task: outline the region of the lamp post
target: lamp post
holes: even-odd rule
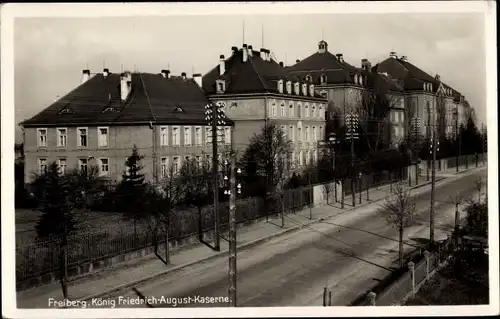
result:
[[[362,202],[362,185],[363,187],[362,182],[362,174],[363,173],[359,172],[359,186],[360,184],[359,193],[359,204],[363,203]]]
[[[354,140],[359,138],[359,133],[357,132],[359,124],[359,119],[357,114],[351,113],[346,115],[346,119],[347,133],[346,140],[350,140],[351,148],[351,181],[352,203],[354,208],[356,203],[355,196],[355,187],[354,164],[354,154],[355,156],[354,147]]]
[[[416,117],[412,119],[412,131],[413,139],[412,137],[413,143],[412,142],[413,147],[413,151],[415,163],[415,184],[418,185],[419,162],[419,158],[418,154],[419,148],[420,124],[420,118]]]

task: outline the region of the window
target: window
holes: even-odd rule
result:
[[[87,147],[88,145],[88,129],[86,128],[79,128],[77,129],[78,135],[78,146],[81,147]]]
[[[327,79],[326,75],[322,74],[320,78],[320,80],[321,84],[322,84],[326,83]]]
[[[166,157],[162,157],[161,160],[161,176],[162,178],[166,178],[168,175],[168,158]]]
[[[65,128],[58,128],[57,131],[57,146],[60,147],[66,147],[67,143],[67,129]]]
[[[109,159],[107,158],[101,158],[100,161],[99,170],[100,176],[108,176],[109,174]]]
[[[301,127],[298,127],[298,131],[297,138],[298,142],[302,142],[302,132]]]
[[[272,117],[276,117],[276,104],[274,103],[272,103],[271,110],[271,115]]]
[[[172,145],[175,146],[179,146],[180,144],[180,133],[179,135],[180,128],[178,127],[173,127],[172,130]]]
[[[189,126],[185,126],[184,129],[184,145],[186,146],[190,146],[192,142],[191,135],[191,127]]]
[[[307,84],[303,83],[305,84],[302,84],[302,94],[305,96],[307,96]]]
[[[305,126],[305,136],[304,141],[307,142],[309,141],[309,126]]]
[[[304,110],[305,116],[307,119],[309,116],[309,106],[307,104],[304,106]]]
[[[291,88],[291,81],[287,81],[286,86],[287,94],[291,94],[292,93]]]
[[[325,135],[324,128],[325,127],[321,126],[319,128],[319,140],[322,140],[320,141],[324,140]]]
[[[305,164],[306,166],[309,165],[310,156],[310,152],[308,151],[306,151],[305,154]]]
[[[212,127],[208,126],[206,126],[205,129],[205,143],[208,145],[212,144]]]
[[[294,110],[293,103],[290,103],[289,106],[289,117],[294,117]]]
[[[173,159],[172,163],[173,173],[176,174],[179,172],[180,168],[180,158],[178,156],[174,156]]]
[[[317,134],[316,127],[314,126],[312,127],[313,135],[313,142],[316,142],[317,140]]]
[[[318,112],[318,116],[321,120],[322,119],[324,118],[324,114],[322,106],[319,106]]]
[[[59,160],[58,158],[58,163],[59,173],[62,174],[66,174],[67,166],[67,160],[64,158],[60,158]]]
[[[281,127],[280,127],[284,138],[288,137],[287,136],[286,127],[285,125],[281,125]]]
[[[87,169],[88,161],[87,159],[79,159],[79,167],[80,171],[86,174],[87,173]]]
[[[311,109],[311,118],[315,118],[315,108],[317,108],[313,105]]]
[[[282,117],[285,117],[285,105],[283,102],[280,107],[280,114],[281,112],[280,116]]]
[[[297,115],[300,119],[301,115],[301,105],[299,102],[298,107],[298,113]]]
[[[196,161],[199,168],[202,168],[203,166],[203,160],[202,156],[196,156]]]
[[[297,161],[299,166],[303,166],[303,152],[301,151],[299,151],[298,157],[298,161]]]
[[[224,130],[224,136],[225,142],[226,144],[230,144],[231,142],[231,127],[225,127]]]
[[[295,151],[292,151],[290,161],[291,167],[294,167],[295,165],[296,160],[296,156]]]
[[[39,158],[38,160],[38,164],[39,174],[42,174],[46,173],[47,169],[47,159],[45,158]]]
[[[279,80],[278,83],[278,91],[279,93],[283,93],[283,80]]]
[[[47,147],[47,129],[45,128],[39,128],[38,130],[37,128],[38,142],[38,147]]]
[[[320,94],[324,99],[328,99],[328,95],[327,91],[324,91],[324,90],[320,92]]]
[[[99,127],[98,129],[98,133],[99,147],[107,147],[108,145],[108,130],[110,130],[106,127]]]
[[[300,91],[300,86],[298,82],[296,82],[295,85],[295,94],[298,95],[299,95]]]
[[[312,160],[313,164],[316,164],[317,162],[317,155],[315,151],[312,151]]]
[[[314,96],[314,86],[312,83],[309,87],[309,90],[310,96]]]
[[[168,127],[166,126],[161,126],[160,129],[160,142],[161,146],[167,146],[168,144]]]
[[[202,145],[202,138],[201,127],[195,127],[195,144],[198,146]]]
[[[294,127],[295,126],[291,125],[289,127],[289,136],[291,141],[294,142]]]

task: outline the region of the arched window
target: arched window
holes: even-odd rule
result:
[[[289,117],[294,117],[294,109],[293,102],[290,102],[289,107]]]
[[[311,118],[315,118],[316,108],[316,106],[314,105],[312,105],[311,110]]]
[[[283,101],[280,106],[280,115],[281,117],[285,117],[285,104]]]
[[[320,77],[320,83],[322,84],[326,84],[327,80],[327,76],[324,74],[323,73]]]
[[[276,110],[277,112],[276,107],[276,103],[273,102],[271,108],[271,115],[272,117],[276,117]]]
[[[279,93],[283,93],[283,80],[279,80],[278,83],[278,91]]]
[[[307,82],[311,82],[312,80],[312,79],[311,75],[306,75],[305,80]]]
[[[318,117],[321,119],[325,118],[324,117],[323,109],[321,105],[320,105],[318,109]]]
[[[314,96],[314,86],[312,83],[309,87],[309,90],[310,96]]]
[[[302,116],[301,112],[302,112],[301,108],[301,104],[299,103],[297,106],[297,111],[298,109],[297,116],[300,118]]]
[[[295,85],[295,94],[298,95],[300,94],[300,86],[298,82],[296,82]]]
[[[358,76],[356,73],[354,76],[354,82],[355,84],[359,84],[358,77]]]
[[[308,104],[305,104],[304,109],[305,117],[308,118],[309,116],[309,108]]]
[[[286,86],[287,94],[291,94],[292,93],[291,82],[292,81],[287,81]]]

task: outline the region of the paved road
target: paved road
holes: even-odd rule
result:
[[[321,306],[323,289],[327,285],[332,292],[333,305],[341,306],[346,305],[361,293],[369,289],[391,272],[397,259],[397,230],[391,226],[377,209],[381,203],[374,203],[357,209],[353,213],[342,214],[285,236],[277,238],[266,243],[238,254],[237,306],[257,307],[262,306]],[[217,259],[202,264],[198,264],[142,285],[120,292],[120,297],[131,298],[139,296],[155,297],[158,301],[151,307],[172,307],[177,300],[177,307],[228,306],[224,301],[212,303],[201,303],[197,297],[226,297],[228,288],[228,259]],[[452,230],[454,218],[454,207],[449,198],[457,192],[464,196],[477,196],[474,182],[479,175],[485,178],[487,171],[483,169],[471,173],[449,177],[436,185],[436,239],[442,238]],[[429,237],[428,216],[430,197],[430,187],[425,187],[413,191],[419,217],[412,227],[406,229],[405,238],[406,242],[405,251],[412,251]],[[192,300],[187,304],[183,304],[190,296]],[[123,307],[123,304],[116,304],[117,307]],[[148,305],[137,305],[144,308]]]

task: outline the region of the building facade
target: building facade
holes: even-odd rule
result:
[[[312,84],[287,73],[283,65],[272,58],[269,50],[264,48],[259,51],[254,51],[252,47],[245,44],[241,48],[233,47],[231,56],[227,59],[221,54],[219,64],[203,76],[203,88],[209,100],[214,103],[219,103],[225,108],[227,116],[234,122],[234,140],[236,148],[242,153],[248,145],[251,137],[260,133],[267,121],[275,121],[283,131],[285,135],[293,144],[293,152],[290,156],[290,166],[295,170],[317,161],[319,142],[324,140],[325,132],[325,123],[326,99],[319,95]]]
[[[135,144],[143,158],[142,163],[144,167],[143,172],[148,180],[159,181],[168,171],[169,167],[179,169],[186,157],[195,157],[201,162],[204,158],[210,160],[212,146],[211,129],[205,119],[205,106],[209,103],[201,88],[201,75],[197,74],[192,78],[187,78],[185,72],[180,76],[171,76],[169,70],[163,70],[158,74],[126,72],[122,74],[114,74],[105,69],[101,72],[91,76],[90,71],[84,69],[82,84],[66,95],[33,117],[21,123],[24,133],[25,157],[25,181],[30,182],[33,173],[40,173],[52,162],[56,162],[62,172],[75,168],[85,170],[92,165],[98,167],[100,175],[114,182],[119,182],[125,172],[125,161],[130,155]],[[221,138],[221,143],[230,143],[231,121],[223,129],[224,134]]]

